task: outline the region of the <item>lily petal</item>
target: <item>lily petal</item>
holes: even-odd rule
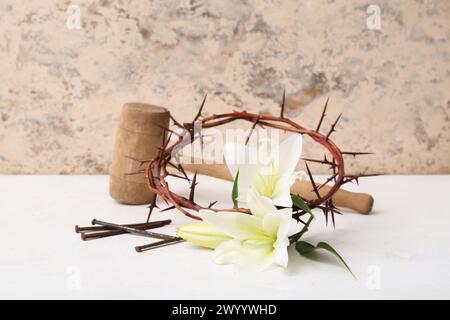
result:
[[[245,164],[245,158],[241,160],[241,157],[245,157],[245,146],[235,143],[226,143],[224,146],[224,155],[225,161],[227,165],[231,175],[234,179],[239,169],[239,165]]]
[[[239,272],[258,271],[263,271],[271,268],[274,264],[275,255],[274,254],[273,243],[270,241],[259,241],[247,240],[249,241],[244,241],[238,255],[236,257],[235,266],[235,270]]]
[[[263,221],[263,227],[266,233],[274,239],[276,239],[279,227],[282,219],[282,215],[278,213],[271,213],[264,216]]]
[[[292,207],[292,201],[290,191],[291,183],[290,178],[283,178],[285,179],[280,179],[277,184],[273,193],[272,200],[275,205],[285,207]]]
[[[261,236],[263,234],[262,223],[261,219],[251,215],[238,212],[216,212],[209,210],[200,210],[199,213],[200,217],[207,223],[219,230],[226,235],[236,239],[247,239]]]
[[[292,222],[291,213],[289,209],[282,209],[278,214],[279,220],[279,224],[276,237],[277,239],[273,246],[274,251],[273,254],[273,263],[279,267],[286,268],[288,264],[288,253],[287,249],[289,245],[289,240],[288,236],[290,228]]]
[[[274,255],[273,259],[274,263],[275,264],[280,267],[285,268],[287,267],[289,258],[288,255],[288,251],[287,249],[289,245],[289,241],[287,239],[287,243],[274,251]]]
[[[255,148],[249,148],[243,144],[239,143],[227,143],[224,147],[224,153],[225,161],[232,177],[235,178],[238,171],[239,171],[239,176],[238,185],[239,195],[238,199],[245,199],[248,190],[252,182],[253,177],[257,174],[258,170],[258,166],[255,161],[250,161],[255,154]]]
[[[230,237],[222,233],[212,226],[205,223],[199,223],[187,225],[177,228],[177,236],[182,238],[187,241],[207,248],[214,249],[222,243],[231,239]]]
[[[275,265],[275,255],[270,244],[269,243],[256,245],[254,244],[237,240],[231,240],[221,244],[220,246],[215,249],[213,257],[214,262],[219,265],[234,264],[235,271],[238,272],[264,271]]]
[[[242,241],[240,240],[234,239],[222,243],[215,249],[213,257],[213,261],[217,264],[221,265],[228,264],[234,264],[241,249]]]
[[[283,141],[280,145],[279,159],[280,172],[289,176],[290,177],[295,170],[298,163],[301,157],[302,147],[302,135],[298,134],[293,134]]]
[[[258,195],[253,188],[248,191],[247,198],[247,203],[251,212],[252,212],[252,215],[256,216],[263,217],[267,214],[276,212],[277,210],[275,206],[273,205],[271,200],[263,196]]]

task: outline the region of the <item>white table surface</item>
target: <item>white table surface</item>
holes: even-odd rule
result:
[[[355,281],[344,268],[332,258],[319,262],[299,256],[294,248],[290,248],[290,261],[287,269],[253,274],[236,274],[231,266],[217,266],[211,262],[211,251],[183,243],[138,254],[134,250],[134,246],[149,243],[150,239],[129,235],[84,242],[74,232],[74,225],[89,225],[92,217],[118,223],[131,223],[144,221],[147,213],[145,206],[126,206],[118,204],[108,196],[108,176],[0,176],[0,298],[47,298],[76,299],[86,298],[175,299],[243,299],[380,298],[450,298],[450,211],[448,201],[450,186],[450,176],[387,176],[362,179],[359,191],[372,193],[375,198],[374,212],[368,216],[347,212],[342,216],[337,216],[336,229],[325,225],[322,214],[317,214],[318,218],[304,239],[314,243],[322,240],[330,243],[344,256],[359,279]],[[223,203],[229,201],[231,183],[201,176],[197,194],[200,204],[216,199]],[[173,235],[176,226],[192,221],[176,212],[154,213],[153,219],[173,219],[173,224],[159,230]],[[183,191],[182,182],[173,181],[174,190]]]

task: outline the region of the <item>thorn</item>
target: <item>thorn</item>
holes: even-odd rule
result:
[[[124,175],[129,176],[133,175],[142,174],[146,172],[144,171],[146,170],[142,169],[134,172],[127,173],[124,173]]]
[[[333,156],[333,163],[331,167],[333,171],[334,176],[335,174],[334,182],[336,182],[337,173],[335,159]]]
[[[190,183],[191,181],[187,175],[182,165],[179,162],[178,167],[179,171],[183,174],[187,181]]]
[[[285,101],[285,90],[284,88],[283,93],[281,105],[281,107],[280,118],[284,118]]]
[[[197,171],[196,171],[192,180],[190,190],[189,200],[192,202],[194,202],[194,200],[195,188],[197,184],[196,179],[197,181]]]
[[[334,166],[335,168],[336,164],[334,163],[329,161],[326,157],[326,155],[324,159],[325,160],[321,160],[306,158],[302,158],[302,160],[310,162],[319,163],[329,165],[333,167]]]
[[[321,209],[323,210],[325,216],[326,222],[326,226],[328,226],[328,208],[326,205],[325,207]]]
[[[306,167],[311,183],[313,186],[313,190],[315,193],[317,197],[317,198],[321,198],[320,193],[318,191],[317,187],[315,183],[312,175],[308,165],[306,161],[305,163]]]
[[[372,155],[375,153],[367,152],[342,152],[343,155],[353,155],[351,156],[355,157],[359,155]]]
[[[164,126],[163,125],[155,124],[155,125],[164,130],[167,132],[171,132],[169,133],[174,134],[177,136],[181,136],[182,135],[172,130],[171,129]]]
[[[211,208],[219,201],[215,200],[217,201],[210,202],[210,205],[209,203],[208,208]]]
[[[160,149],[159,147],[159,152],[158,167],[157,165],[158,170],[161,170],[162,164],[164,153],[164,149],[162,146]]]
[[[180,157],[177,151],[176,153],[171,152],[171,158],[170,160],[171,164],[174,168],[178,169],[178,165],[180,162]],[[175,159],[175,164],[171,161],[173,157],[174,161]]]
[[[195,135],[195,126],[193,123],[192,125],[188,131],[190,136],[191,144],[193,144],[196,138]],[[201,143],[203,143],[202,141],[203,137],[201,133],[201,129],[199,132],[199,136]]]
[[[334,229],[335,227],[335,214],[336,214],[342,215],[342,213],[338,210],[337,209],[332,200],[333,199],[329,199],[326,203],[327,210],[329,210],[330,211],[333,225]]]
[[[317,126],[316,131],[317,132],[319,132],[320,128],[324,118],[325,118],[325,116],[329,100],[329,97],[328,97],[325,104],[324,108],[322,112],[321,117]]]
[[[335,216],[333,211],[331,211],[331,215],[333,226],[334,229],[335,227]]]
[[[180,128],[185,129],[185,127],[180,123],[171,115],[170,116],[171,120],[175,123],[173,124],[177,126]]]
[[[140,166],[141,166],[146,163],[148,163],[153,159],[147,159],[141,160],[131,156],[126,156],[124,157],[134,161],[139,162]]]
[[[359,178],[370,177],[375,176],[379,176],[383,174],[377,173],[375,174],[367,174],[351,175],[345,176],[343,181],[341,185],[345,184],[346,183],[355,181],[359,186]]]
[[[303,215],[301,215],[297,216],[296,218],[294,218],[297,222],[298,223],[303,223],[301,224],[306,225],[306,222],[301,219],[301,218],[299,217]]]
[[[163,146],[158,148],[159,150],[158,168],[158,170],[161,170],[162,166],[162,165],[163,160],[168,160],[164,157],[164,153],[169,143],[172,136],[172,134],[171,135],[170,133],[165,142],[163,139]],[[171,156],[169,154],[169,160]],[[164,137],[163,137],[164,139],[166,138]]]
[[[186,177],[177,175],[175,174],[169,173],[168,175],[173,177],[185,180],[187,180]]]
[[[207,95],[207,93],[204,97],[204,98],[199,109],[197,114],[192,122],[193,125],[197,120],[198,120],[202,113],[202,111],[204,107],[206,101]]]
[[[167,164],[175,169],[179,170],[177,165],[175,165],[172,161],[168,161]]]
[[[172,132],[167,136],[167,140],[165,136],[164,138],[166,140],[162,141],[164,142],[163,149],[165,150],[167,148],[172,136]]]
[[[163,212],[171,210],[175,208],[174,204],[173,206],[168,207],[164,209],[160,210],[160,212]]]
[[[157,195],[155,195],[152,201],[152,202],[148,208],[149,208],[149,211],[146,222],[148,223],[151,217],[152,211],[153,213],[154,208],[158,208],[157,204],[156,206]]]
[[[146,207],[150,209],[153,207],[159,208],[156,204],[156,200],[155,200],[148,206]]]
[[[300,217],[306,214],[306,211],[305,211],[301,209],[299,207],[297,211],[296,209],[296,212],[292,215],[293,219],[295,219],[299,224],[299,222],[305,225],[306,225],[306,222],[302,221]]]
[[[258,117],[256,117],[254,122],[246,139],[245,144],[246,145],[247,145],[253,132],[257,125],[259,121],[259,117],[260,119],[259,115]]]
[[[336,177],[338,174],[339,173],[335,173],[330,177],[323,183],[318,187],[318,191],[319,190],[331,181],[336,179]]]
[[[330,129],[330,130],[326,136],[326,140],[328,140],[329,136],[335,131],[335,127],[340,119],[342,115],[342,113],[340,113],[338,117],[334,123],[332,125]]]

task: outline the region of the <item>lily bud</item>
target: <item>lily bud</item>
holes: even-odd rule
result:
[[[222,233],[212,226],[205,223],[200,223],[196,224],[185,225],[181,227],[177,228],[177,236],[182,238],[187,241],[200,246],[212,249],[214,249],[222,243],[231,239],[232,238]]]

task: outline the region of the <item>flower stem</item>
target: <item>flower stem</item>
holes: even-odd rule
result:
[[[306,222],[304,226],[298,233],[294,234],[289,237],[290,243],[291,244],[292,244],[298,241],[303,235],[305,233],[309,230],[309,226],[313,219],[314,219],[314,215],[312,213],[310,213],[309,212],[310,216],[307,222]]]

